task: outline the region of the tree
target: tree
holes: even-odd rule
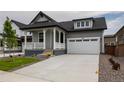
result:
[[[3,32],[3,36],[4,46],[6,46],[10,49],[8,50],[13,49],[16,47],[17,47],[18,41],[17,43],[16,30],[13,29],[12,24],[9,18],[7,17],[6,21],[5,21],[3,26],[4,26]]]

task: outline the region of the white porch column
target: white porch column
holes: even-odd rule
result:
[[[64,48],[65,50],[65,32],[63,32],[63,38]]]
[[[59,45],[61,42],[61,37],[60,36],[61,32],[59,30]]]
[[[104,53],[104,34],[102,37],[102,53]]]
[[[53,48],[54,49],[56,49],[56,28],[53,28],[53,41],[54,39],[53,43],[54,41]]]
[[[24,45],[23,52],[27,47],[27,32],[25,30],[24,35]]]
[[[47,30],[43,29],[43,49],[46,49],[46,31]]]
[[[63,41],[65,44],[65,32],[63,32]]]

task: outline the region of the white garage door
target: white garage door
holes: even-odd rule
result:
[[[98,37],[89,37],[85,38],[68,38],[67,41],[67,52],[70,53],[86,54],[99,54],[100,52],[100,38]]]

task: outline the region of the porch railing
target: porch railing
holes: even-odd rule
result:
[[[43,43],[37,42],[27,42],[26,45],[26,49],[43,49]],[[25,48],[24,42],[23,44],[22,42],[22,47]]]
[[[65,49],[65,43],[60,43],[56,42],[56,49]]]

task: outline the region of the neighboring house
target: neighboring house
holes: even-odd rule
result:
[[[20,30],[19,27],[24,25],[19,22],[12,20],[10,21],[12,21],[12,25],[15,30],[16,30],[16,35],[17,33],[18,38],[20,38],[20,42],[23,43],[24,43],[24,31]],[[32,33],[31,32],[27,32],[27,42],[32,42]]]
[[[115,55],[116,41],[115,35],[105,35],[104,37],[104,41],[105,45],[104,43],[105,47],[105,54],[114,55]]]
[[[105,34],[104,39],[105,46],[115,46],[116,44],[116,40],[115,35],[106,35]]]
[[[13,52],[21,52],[22,51],[21,42],[21,38],[18,38],[17,36],[17,40],[18,44],[17,47],[13,49],[9,49],[6,45],[3,47],[3,39],[2,35],[4,34],[0,33],[0,53],[6,52],[4,53]]]
[[[117,45],[116,46],[115,55],[118,56],[124,56],[124,25],[115,35]]]
[[[39,12],[37,16],[28,24],[27,25],[13,20],[14,23],[18,26],[19,26],[20,30],[24,31],[25,35],[25,42],[23,43],[23,47],[26,55],[30,55],[42,53],[44,50],[49,49],[53,50],[53,52],[56,56],[57,55],[68,53],[85,54],[97,54],[104,53],[104,38],[103,33],[106,28],[107,30],[106,22],[104,17],[98,18],[93,18],[75,19],[71,21],[59,22],[58,22],[53,19],[47,15],[42,12]],[[27,32],[31,32],[32,34],[32,42],[28,43],[30,42],[27,43]]]
[[[20,26],[24,25],[20,23],[13,20],[11,20],[12,24],[12,26],[16,31],[16,32],[18,39],[18,48],[17,49],[21,51],[22,51],[22,43],[24,43],[24,32],[23,31],[19,29],[19,25]],[[32,34],[33,33],[29,32],[27,34],[27,42],[32,42]]]

